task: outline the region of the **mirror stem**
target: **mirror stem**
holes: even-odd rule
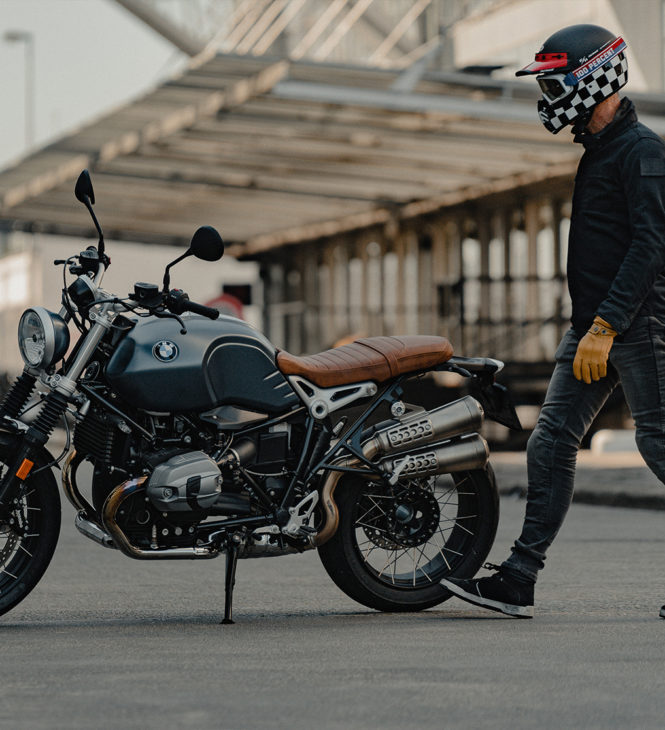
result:
[[[189,250],[183,254],[167,265],[164,276],[163,283],[163,289],[164,293],[168,293],[170,285],[170,276],[169,271],[171,267],[178,263],[191,254]]]
[[[99,235],[99,239],[98,252],[100,258],[104,255],[105,249],[103,232],[93,210],[92,205],[88,196],[85,196],[85,204],[92,218],[94,224],[96,228]]]

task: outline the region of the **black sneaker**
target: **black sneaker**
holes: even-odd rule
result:
[[[532,618],[534,614],[534,584],[513,579],[501,571],[499,567],[486,563],[487,568],[497,570],[494,575],[477,579],[441,579],[441,584],[461,599],[473,604],[519,618]],[[661,616],[665,617],[665,606],[661,612]]]
[[[665,605],[661,607],[660,613],[660,617],[665,619]]]

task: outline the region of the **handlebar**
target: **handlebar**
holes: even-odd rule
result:
[[[219,310],[188,300],[184,304],[183,311],[187,311],[207,317],[214,320],[218,318],[220,313]]]
[[[173,289],[168,293],[166,304],[168,310],[175,314],[181,314],[186,311],[201,315],[213,320],[219,318],[219,310],[191,301],[186,293],[179,289]]]

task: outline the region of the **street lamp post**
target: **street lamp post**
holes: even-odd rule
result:
[[[25,59],[24,67],[25,81],[24,103],[25,107],[25,143],[28,151],[33,147],[34,139],[34,37],[31,32],[23,30],[10,30],[5,32],[4,36],[4,40],[9,43],[24,43]]]

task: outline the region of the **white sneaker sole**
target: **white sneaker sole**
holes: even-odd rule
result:
[[[534,606],[519,606],[505,603],[482,597],[476,594],[469,593],[450,581],[444,579],[439,582],[452,593],[458,597],[472,604],[512,616],[522,618],[533,618],[534,614]]]

